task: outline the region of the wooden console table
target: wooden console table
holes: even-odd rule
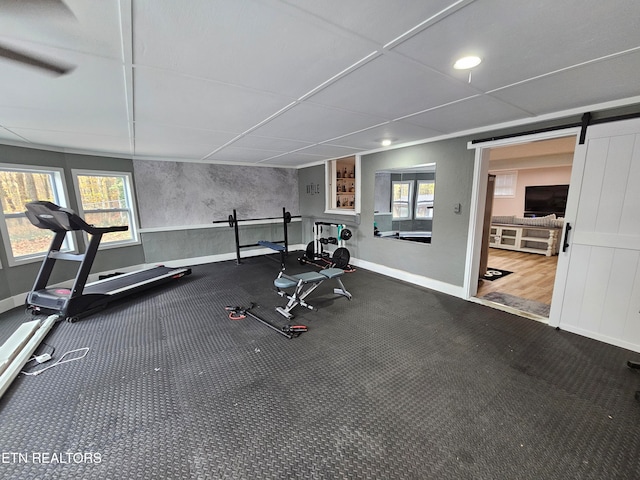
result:
[[[489,242],[490,247],[530,253],[542,254],[548,256],[557,255],[559,251],[559,244],[561,228],[519,225],[511,224],[491,224]]]

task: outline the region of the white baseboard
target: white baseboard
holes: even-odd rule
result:
[[[147,265],[148,267],[156,265],[165,265],[171,267],[184,267],[211,263],[215,263],[223,261],[236,260],[236,255],[234,251],[229,253],[219,254],[175,260],[164,262],[157,262]],[[266,248],[258,248],[250,250],[244,248],[241,252],[241,259],[245,258],[277,253],[270,249]],[[304,250],[307,245],[299,244],[289,246],[289,251]]]
[[[450,295],[465,299],[464,288],[461,286],[457,286],[405,271],[355,258],[351,258],[350,262],[352,265],[361,267],[365,269],[369,270],[416,285],[438,291]]]
[[[20,294],[15,296],[7,298],[0,300],[0,313],[8,311],[22,304],[23,306],[26,299],[26,294]]]

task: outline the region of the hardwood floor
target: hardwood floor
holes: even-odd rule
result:
[[[488,267],[511,271],[513,273],[501,279],[493,281],[481,280],[478,286],[478,291],[476,297],[481,297],[490,292],[500,292],[526,299],[533,300],[550,305],[551,301],[556,271],[558,256],[547,257],[542,255],[489,248]]]

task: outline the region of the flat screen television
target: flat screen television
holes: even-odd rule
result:
[[[543,186],[525,186],[525,216],[536,217],[554,214],[559,217],[563,217],[565,213],[568,193],[569,185],[547,185]]]

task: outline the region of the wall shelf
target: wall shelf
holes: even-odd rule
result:
[[[356,156],[351,156],[343,158],[328,161],[326,165],[327,185],[327,201],[325,213],[350,214],[356,214],[359,210],[359,179],[360,175],[359,160]]]

